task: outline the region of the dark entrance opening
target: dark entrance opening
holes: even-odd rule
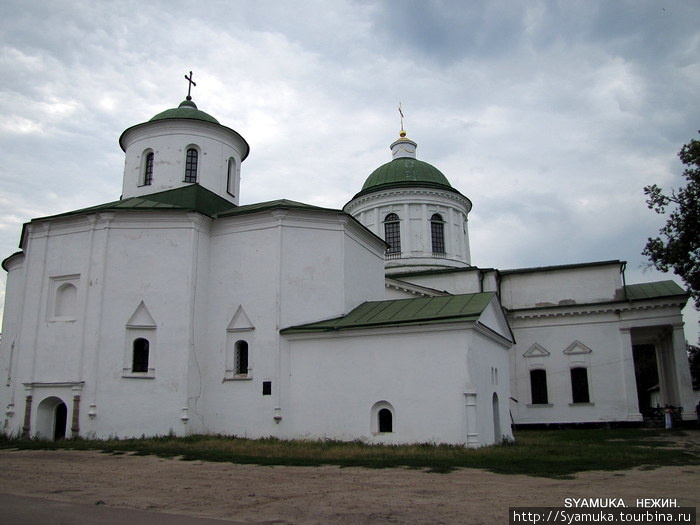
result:
[[[391,411],[386,408],[384,408],[378,411],[378,427],[379,432],[393,432],[393,419]]]
[[[55,412],[55,416],[54,435],[53,437],[54,441],[65,439],[66,434],[67,416],[67,408],[65,404],[61,402],[56,407]]]
[[[639,409],[642,414],[645,418],[649,418],[653,416],[653,409],[657,407],[652,406],[652,391],[659,388],[659,379],[657,359],[655,346],[652,344],[641,344],[639,345],[633,345],[633,352]]]

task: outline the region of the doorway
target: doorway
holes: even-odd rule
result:
[[[37,409],[36,432],[36,436],[42,439],[47,439],[55,441],[65,439],[66,435],[68,416],[68,412],[66,404],[58,397],[53,396],[45,399],[38,405]]]

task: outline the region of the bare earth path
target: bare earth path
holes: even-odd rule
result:
[[[679,506],[700,506],[700,466],[676,467],[608,472],[589,472],[576,475],[575,479],[557,480],[516,475],[501,475],[467,468],[444,475],[405,469],[373,469],[326,467],[265,467],[224,463],[191,462],[147,456],[111,455],[88,451],[6,451],[0,451],[0,493],[37,497],[55,501],[127,508],[255,523],[314,524],[342,523],[347,524],[399,523],[452,524],[507,524],[508,506],[563,506],[566,497],[623,498],[627,505],[635,507],[637,498],[677,498]],[[697,447],[698,437],[694,431],[691,439]]]

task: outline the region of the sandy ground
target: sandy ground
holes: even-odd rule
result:
[[[223,463],[189,462],[180,460],[78,451],[7,451],[0,451],[0,492],[66,502],[119,507],[257,523],[312,524],[428,523],[433,524],[507,524],[509,506],[564,506],[564,498],[622,498],[628,506],[636,506],[636,498],[676,498],[679,506],[700,506],[700,466],[674,467],[607,472],[585,472],[565,481],[516,475],[501,475],[466,468],[445,475],[405,469],[374,469],[326,467],[264,467]],[[691,432],[681,445],[700,452],[700,432]]]

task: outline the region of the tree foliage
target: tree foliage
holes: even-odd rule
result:
[[[700,346],[688,345],[687,348],[688,357],[693,389],[695,390],[700,388]]]
[[[656,184],[644,188],[647,206],[659,214],[669,214],[666,224],[659,232],[661,237],[649,238],[642,254],[649,258],[655,268],[664,272],[673,271],[682,278],[695,302],[696,308],[700,308],[700,141],[692,139],[689,143],[683,146],[678,155],[682,163],[686,166],[683,175],[687,182],[687,186],[674,190],[668,195]]]

